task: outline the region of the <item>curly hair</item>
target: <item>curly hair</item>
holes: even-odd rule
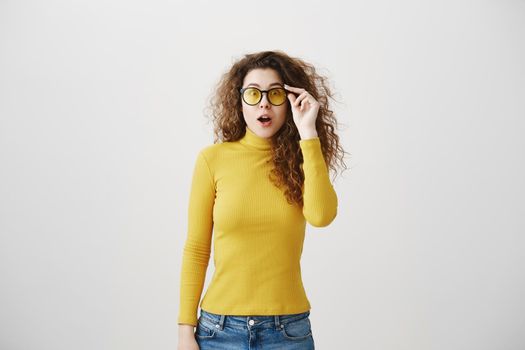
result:
[[[230,69],[224,73],[214,89],[208,107],[211,111],[211,116],[214,126],[214,143],[236,141],[242,138],[246,131],[246,123],[243,117],[241,97],[239,91],[248,72],[258,68],[270,68],[276,71],[285,84],[304,88],[319,102],[320,106],[316,120],[316,128],[325,162],[329,170],[333,170],[337,174],[337,167],[347,168],[344,159],[345,152],[340,144],[339,137],[335,131],[337,124],[333,111],[329,109],[329,98],[334,99],[327,82],[327,78],[317,73],[316,68],[311,64],[301,59],[290,56],[279,50],[251,53],[234,62]],[[294,122],[290,104],[288,104],[285,121],[281,128],[271,137],[271,159],[274,167],[268,175],[273,184],[283,191],[288,203],[303,206],[304,174],[302,167],[303,158],[299,143],[300,135]]]

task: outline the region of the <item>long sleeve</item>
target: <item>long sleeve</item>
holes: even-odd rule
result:
[[[188,225],[187,238],[184,246],[181,273],[180,296],[180,306],[178,320],[178,324],[190,324],[196,326],[198,321],[197,314],[199,303],[204,285],[207,268],[209,263],[211,247],[213,224],[213,210],[215,198],[215,184],[206,159],[202,151],[198,155],[195,163],[190,194],[188,212]]]
[[[308,139],[303,139],[299,141],[303,156],[303,162],[302,166],[304,174],[303,201],[303,214],[306,220],[313,226],[318,227],[327,226],[333,221],[337,214],[338,199],[335,191],[330,181],[328,170],[323,156],[319,137]]]

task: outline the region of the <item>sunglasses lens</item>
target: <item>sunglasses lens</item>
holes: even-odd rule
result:
[[[261,92],[258,90],[254,88],[246,88],[248,89],[244,90],[243,97],[246,103],[253,105],[259,102],[259,101],[261,97]]]
[[[282,88],[275,88],[268,91],[267,97],[270,103],[274,105],[281,105],[286,101],[287,97],[286,90]],[[253,105],[259,103],[262,97],[262,92],[256,88],[248,88],[244,90],[243,97],[244,101],[248,104]]]
[[[286,98],[287,98],[285,90],[281,88],[275,88],[277,89],[273,89],[269,90],[268,95],[269,102],[275,105],[280,105],[285,102]]]

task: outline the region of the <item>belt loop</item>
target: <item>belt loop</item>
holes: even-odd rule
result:
[[[221,315],[219,322],[220,330],[222,331],[224,329],[225,315]]]
[[[275,322],[276,330],[279,330],[281,328],[280,323],[280,316],[278,315],[274,315],[275,319]]]

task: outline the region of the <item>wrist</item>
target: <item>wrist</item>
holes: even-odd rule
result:
[[[317,131],[314,129],[309,129],[305,130],[300,130],[299,133],[302,140],[315,138],[318,137]]]
[[[179,335],[185,336],[183,335],[189,335],[193,336],[195,327],[194,325],[186,324],[179,324]]]

